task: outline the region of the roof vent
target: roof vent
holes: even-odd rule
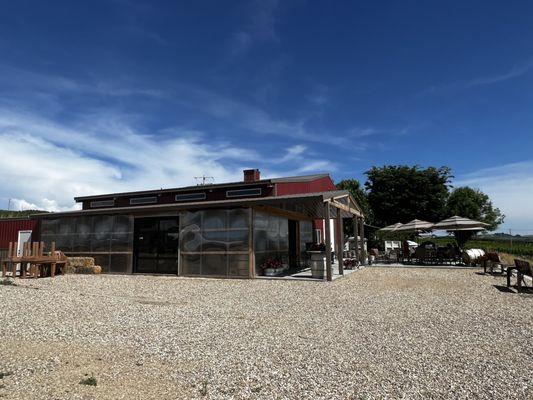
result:
[[[259,169],[248,169],[243,171],[244,175],[244,181],[245,183],[249,183],[256,182],[260,180],[260,173]]]

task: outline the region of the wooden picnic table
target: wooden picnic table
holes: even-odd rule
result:
[[[51,244],[50,252],[44,252],[45,242],[27,242],[23,244],[22,254],[18,255],[18,243],[9,242],[9,245],[7,258],[2,263],[2,276],[5,277],[10,269],[12,273],[12,277],[17,277],[17,266],[20,265],[20,272],[19,277],[24,278],[31,277],[36,278],[40,276],[44,276],[49,267],[51,277],[56,276],[56,270],[59,266],[62,274],[64,274],[64,268],[67,262],[67,258],[62,251],[56,250],[54,241]],[[30,267],[28,272],[27,268],[28,264]]]

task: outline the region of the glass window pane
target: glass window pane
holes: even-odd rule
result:
[[[206,231],[202,233],[203,241],[202,247],[202,251],[218,251],[225,252],[227,249],[227,231]]]
[[[131,252],[133,243],[133,237],[132,233],[113,233],[111,237],[111,252]]]
[[[228,255],[228,260],[229,276],[245,277],[249,276],[249,255]]]
[[[201,232],[197,230],[182,230],[180,237],[180,243],[181,241],[180,247],[181,251],[186,252],[197,252],[201,251],[201,245],[203,240],[202,239]]]
[[[248,244],[249,238],[249,230],[236,230],[234,231],[228,231],[228,249],[231,251],[248,251],[249,243]]]
[[[228,210],[228,228],[249,228],[249,219],[250,213],[249,209],[235,209],[231,210]]]
[[[41,225],[41,234],[44,235],[54,235],[58,233],[59,225],[59,219],[43,219]]]
[[[180,273],[183,275],[200,275],[201,269],[201,254],[195,254],[193,255],[182,255],[181,258]]]
[[[91,251],[91,234],[85,233],[84,234],[80,234],[72,235],[72,251],[77,252],[87,252]]]
[[[113,231],[114,217],[114,216],[99,215],[94,217],[93,228],[93,232],[98,234],[103,233],[108,233]]]
[[[81,235],[86,235],[92,233],[93,229],[92,225],[93,219],[92,217],[78,217],[77,219],[76,228],[76,232]]]
[[[204,210],[203,213],[202,228],[203,230],[212,229],[226,229],[227,211],[225,210]]]
[[[92,235],[91,246],[91,251],[98,252],[108,252],[110,251],[111,239],[111,233],[99,233],[101,234],[96,234]]]
[[[265,231],[254,231],[254,250],[257,252],[262,252],[267,250],[267,243],[268,245],[267,238],[267,232]]]
[[[133,231],[133,220],[134,219],[129,216],[125,215],[116,215],[115,218],[113,231],[116,233],[128,233]]]
[[[254,212],[254,229],[259,230],[266,230],[268,227],[268,221],[269,217],[268,214],[261,212]]]
[[[71,234],[75,232],[75,218],[60,218],[58,224],[58,229],[57,233],[63,235]]]
[[[187,212],[183,213],[181,219],[181,223],[183,228],[190,227],[195,227],[199,229],[201,225],[201,218],[202,212],[200,211],[196,211],[198,212]]]
[[[206,275],[227,276],[227,256],[224,254],[204,254],[202,257],[202,275]]]
[[[269,215],[268,221],[268,225],[267,230],[273,232],[278,232],[279,230],[279,218],[275,216]]]
[[[131,263],[131,256],[126,254],[112,254],[110,257],[110,261],[109,272],[114,273],[125,273],[130,271]]]
[[[278,231],[268,231],[267,234],[267,250],[271,251],[275,251],[279,250],[279,235]]]

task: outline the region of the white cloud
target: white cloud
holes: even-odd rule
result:
[[[522,64],[516,65],[507,72],[496,75],[475,79],[471,81],[467,84],[467,87],[471,87],[488,85],[504,81],[518,77],[528,73],[531,68],[533,68],[533,60],[529,60],[529,61]]]
[[[186,135],[164,140],[138,134],[130,127],[115,121],[108,124],[113,127],[107,135],[87,129],[75,129],[57,125],[49,121],[26,115],[22,116],[0,112],[0,197],[6,198],[13,197],[19,199],[18,205],[25,208],[32,206],[52,211],[72,208],[74,196],[121,191],[195,184],[194,177],[204,174],[215,176],[218,182],[242,179],[240,167],[227,168],[224,161],[244,162],[258,156],[255,152],[222,144],[209,144]]]
[[[74,207],[73,197],[85,195],[166,187],[176,187],[195,184],[195,176],[207,175],[215,177],[216,183],[242,180],[242,168],[252,163],[254,167],[262,165],[274,176],[279,176],[282,170],[294,173],[322,170],[334,166],[327,161],[314,158],[311,163],[303,155],[307,148],[301,144],[290,147],[283,159],[273,159],[263,156],[255,150],[213,141],[203,133],[176,128],[165,130],[164,140],[160,135],[141,135],[128,122],[113,114],[90,115],[85,119],[69,125],[62,125],[32,114],[22,114],[0,109],[0,198],[7,205],[9,198],[15,198],[13,203],[17,209],[37,208],[51,211],[68,210]]]
[[[475,172],[458,177],[454,183],[456,187],[466,185],[477,188],[488,194],[495,206],[499,208],[506,215],[505,224],[500,227],[501,230],[515,229],[516,233],[527,234],[525,233],[533,234],[533,161],[523,161],[525,162],[513,163],[480,170]]]

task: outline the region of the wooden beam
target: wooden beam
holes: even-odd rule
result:
[[[326,277],[327,281],[332,281],[332,276],[331,253],[331,243],[330,220],[330,206],[329,202],[324,202],[325,212],[325,237],[326,259]]]
[[[362,216],[361,212],[355,209],[341,203],[339,203],[335,201],[331,201],[330,204],[335,207],[339,209],[343,210],[353,215]]]
[[[293,211],[285,210],[270,206],[260,205],[256,205],[258,206],[253,206],[253,209],[275,215],[295,220],[312,220],[312,218],[302,213],[297,212]]]

